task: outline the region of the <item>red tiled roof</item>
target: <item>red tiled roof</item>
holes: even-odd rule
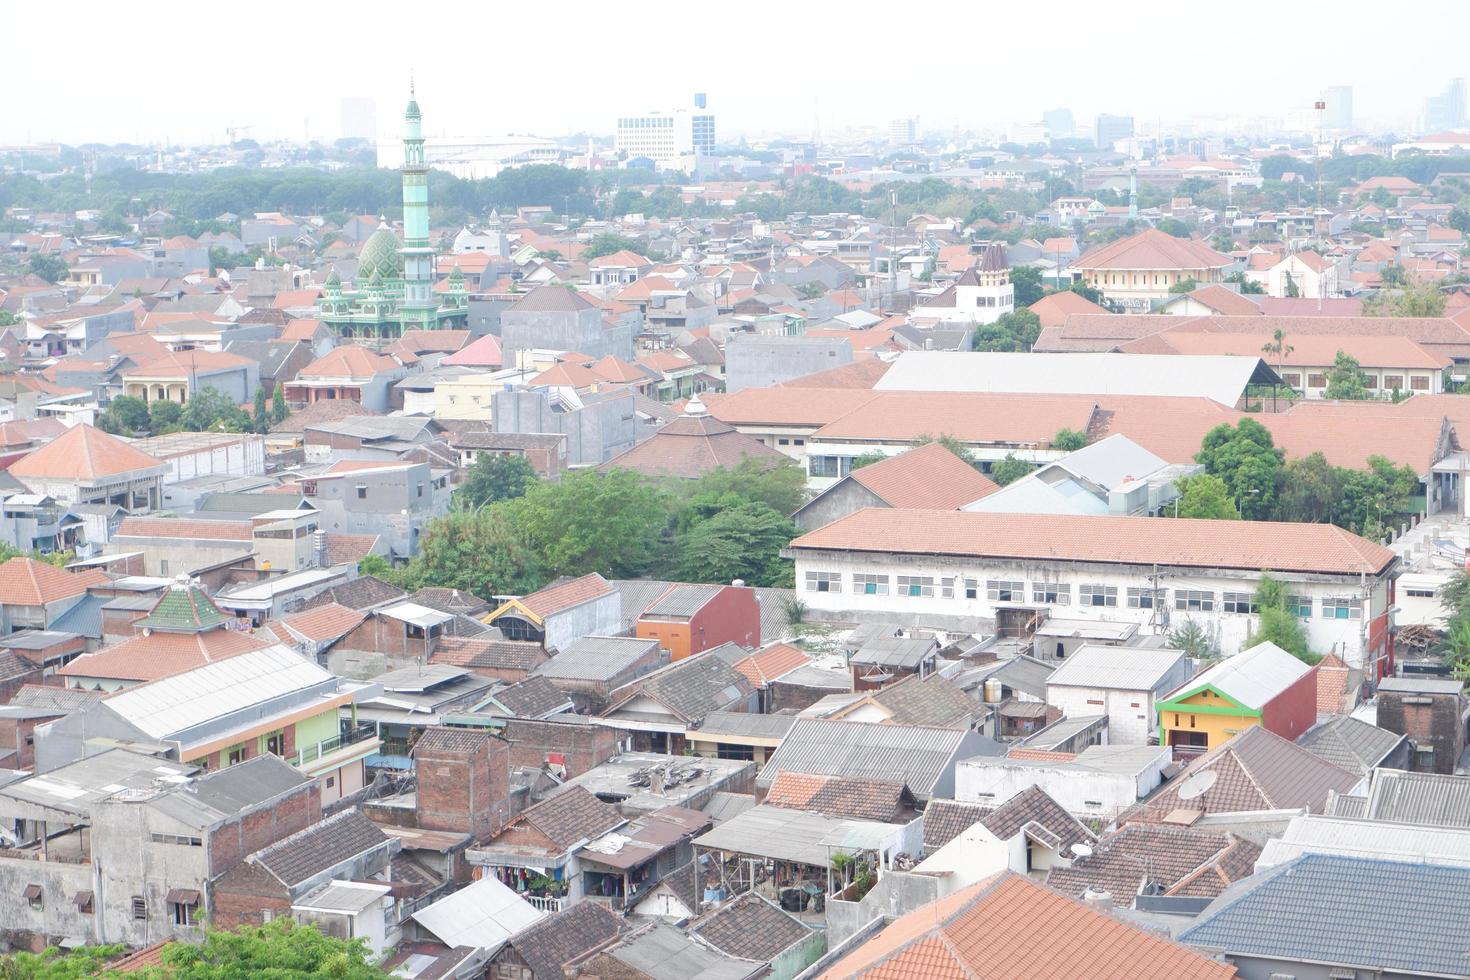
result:
[[[164,678],[271,645],[269,640],[231,629],[217,629],[196,633],[179,633],[156,631],[136,636],[77,658],[59,670],[58,674],[67,677],[92,677],[143,682]]]
[[[996,492],[999,488],[994,482],[936,441],[852,471],[852,478],[891,506],[897,508],[954,509]]]
[[[1107,310],[1078,293],[1066,290],[1048,294],[1027,307],[1031,312],[1037,315],[1043,327],[1059,325],[1065,322],[1067,316],[1074,314],[1107,314]]]
[[[252,540],[252,523],[248,521],[225,521],[131,516],[124,518],[116,533],[116,537],[146,537],[208,541],[236,541],[248,543]]]
[[[16,556],[0,565],[0,604],[26,606],[39,606],[84,593],[92,585],[108,583],[109,578],[101,569],[91,569],[78,573],[72,573],[28,557]]]
[[[45,445],[36,449],[10,466],[9,473],[18,478],[90,481],[136,471],[161,469],[164,465],[161,461],[109,434],[84,423],[79,424]]]
[[[283,626],[313,642],[327,642],[341,637],[359,625],[366,617],[366,613],[332,602],[285,617],[282,621]]]
[[[285,326],[277,339],[286,342],[300,341],[301,342],[310,341],[322,327],[321,320],[302,318],[292,320]]]
[[[1378,574],[1395,560],[1392,550],[1329,524],[1212,520],[1165,520],[1143,517],[1001,514],[954,511],[867,508],[792,540],[792,550],[822,550],[1094,562],[1324,573],[1341,575]]]
[[[1189,271],[1225,267],[1231,264],[1231,257],[1216,252],[1206,244],[1188,239],[1177,238],[1157,229],[1147,230],[1092,249],[1074,263],[1075,268],[1086,271],[1103,270],[1172,270]]]
[[[335,378],[341,377],[369,379],[380,373],[397,369],[401,366],[393,359],[356,345],[345,345],[336,348],[302,369],[298,377],[304,379],[319,377]]]
[[[503,354],[499,339],[491,334],[486,334],[468,344],[456,352],[443,359],[440,364],[500,368],[503,364]]]
[[[614,587],[596,572],[587,575],[549,585],[520,599],[520,604],[538,616],[544,617],[614,592]]]
[[[1039,980],[1043,978],[1129,978],[1133,980],[1229,980],[1237,975],[1235,967],[1153,934],[1038,885],[1016,872],[1005,871],[902,916],[822,973],[819,980]]]
[[[734,668],[742,674],[756,687],[761,687],[802,666],[809,664],[811,660],[807,654],[796,648],[783,643],[778,643],[772,646],[757,651],[733,664]]]
[[[202,350],[190,350],[175,352],[168,352],[122,372],[122,377],[175,378],[190,378],[202,372],[211,372],[246,367],[255,362],[235,354]]]

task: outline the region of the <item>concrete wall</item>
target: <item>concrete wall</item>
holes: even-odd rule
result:
[[[1108,717],[1108,740],[1110,744],[1145,745],[1157,727],[1152,691],[1128,691],[1047,685],[1047,703],[1058,708],[1069,718],[1103,714]],[[1180,684],[1188,677],[1181,677]]]
[[[615,589],[607,595],[546,617],[544,646],[549,650],[561,651],[576,640],[589,636],[612,636],[622,631],[621,597]]]
[[[1457,695],[1423,694],[1394,691],[1379,691],[1377,726],[1396,734],[1407,735],[1419,748],[1432,747],[1434,751],[1433,764],[1429,771],[1453,775],[1458,758],[1464,751],[1466,740],[1464,716],[1466,703],[1465,698]]]
[[[822,527],[866,507],[887,507],[878,496],[858,482],[848,479],[837,483],[811,501],[795,515],[795,522],[800,530],[809,531]]]
[[[961,762],[956,771],[955,799],[997,807],[1031,786],[1039,786],[1069,812],[1081,816],[1111,820],[1124,810],[1135,805],[1141,796],[1134,776],[1104,772],[1084,773],[1072,769],[973,764]],[[1161,755],[1168,755],[1168,749],[1161,749]]]
[[[938,899],[941,895],[940,880],[934,877],[903,872],[885,871],[880,874],[877,882],[863,899],[856,903],[828,898],[826,905],[827,935],[828,948],[835,948],[875,919],[882,917],[894,919]]]
[[[581,352],[595,359],[611,354],[625,360],[632,359],[631,332],[620,333],[603,329],[601,309],[590,307],[574,311],[532,311],[510,308],[500,311],[500,334],[505,365],[513,365],[517,352],[534,349]]]
[[[589,466],[598,465],[633,447],[637,443],[638,426],[631,392],[599,393],[580,408],[563,412],[553,411],[549,391],[538,389],[496,392],[492,410],[494,431],[498,433],[558,433],[566,436],[566,465],[571,466]]]
[[[726,347],[726,391],[733,392],[750,387],[767,387],[796,378],[848,364],[853,360],[851,343],[844,338],[786,337],[743,337],[730,339]]]

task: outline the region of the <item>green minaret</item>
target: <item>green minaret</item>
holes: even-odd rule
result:
[[[435,279],[434,264],[435,251],[429,241],[428,186],[420,110],[411,84],[410,100],[405,113],[404,156],[402,183],[404,244],[402,250],[404,283],[399,313],[403,329],[431,328],[437,325],[437,300],[432,288]]]

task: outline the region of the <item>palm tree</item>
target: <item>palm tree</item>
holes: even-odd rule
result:
[[[1294,348],[1285,342],[1286,335],[1284,329],[1278,328],[1273,332],[1273,340],[1263,345],[1262,352],[1266,354],[1275,356],[1278,377],[1284,368],[1284,358],[1293,352]],[[1277,385],[1273,382],[1273,413],[1277,408],[1276,395]]]

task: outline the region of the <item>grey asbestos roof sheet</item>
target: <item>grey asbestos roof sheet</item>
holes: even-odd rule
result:
[[[915,726],[889,725],[805,718],[799,719],[759,773],[758,782],[767,786],[783,771],[813,774],[872,778],[905,783],[916,796],[926,799],[957,759],[983,755],[1004,755],[1004,747],[990,738],[971,732]]]
[[[1470,977],[1464,936],[1470,932],[1470,906],[1463,900],[1470,891],[1470,869],[1466,869],[1309,854],[1240,883],[1220,896],[1179,939],[1191,945],[1281,960],[1318,963],[1403,974]]]

